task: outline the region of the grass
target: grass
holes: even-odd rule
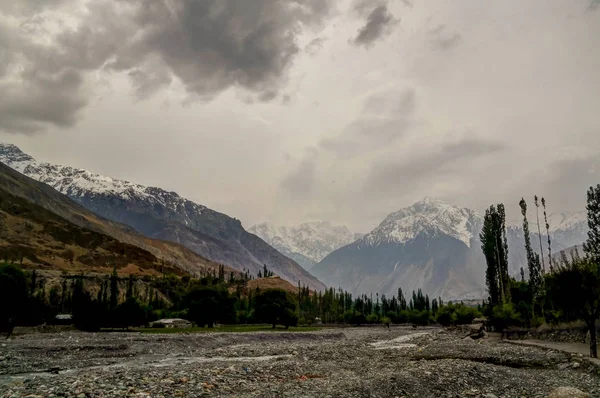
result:
[[[212,328],[201,327],[183,328],[139,328],[134,330],[141,333],[159,334],[184,333],[232,333],[255,332],[303,332],[320,330],[321,328],[309,326],[298,326],[287,329],[283,327],[276,327],[274,330],[271,325],[229,325]]]

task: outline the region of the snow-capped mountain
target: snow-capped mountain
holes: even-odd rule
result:
[[[323,284],[292,260],[284,256],[261,239],[245,230],[238,220],[181,197],[176,192],[168,192],[160,188],[148,187],[96,174],[86,170],[40,162],[27,155],[14,145],[0,143],[0,161],[22,174],[49,185],[102,217],[131,226],[140,233],[149,237],[180,243],[204,257],[216,262],[228,265],[239,270],[249,269],[254,275],[265,265],[281,277],[295,284],[300,281],[313,289],[320,290],[326,288]]]
[[[469,247],[473,238],[477,237],[484,218],[479,214],[469,209],[453,206],[436,199],[428,197],[421,201],[387,216],[377,228],[366,235],[363,239],[364,244],[374,246],[384,243],[405,243],[416,238],[420,234],[434,235],[439,234],[444,234],[459,240]]]
[[[472,210],[451,205],[432,198],[425,199],[387,216],[380,225],[360,239],[333,252],[312,268],[313,274],[330,286],[339,286],[356,294],[377,292],[392,296],[400,286],[406,292],[421,288],[432,297],[439,296],[447,299],[482,298],[485,290],[485,260],[482,253],[479,235],[483,222],[483,216]],[[549,216],[553,252],[557,251],[585,241],[585,213],[564,214],[559,213]],[[510,226],[506,229],[509,248],[509,265],[511,273],[517,276],[521,267],[527,268],[524,248],[523,229],[519,226]],[[532,221],[534,215],[529,213],[532,244],[535,251],[539,251],[538,236],[533,230],[538,228]],[[543,239],[543,254],[547,250],[545,235]]]
[[[587,239],[587,233],[588,229],[587,220],[587,214],[584,210],[579,212],[568,212],[554,213],[549,215],[550,234],[551,238],[556,241],[557,245],[560,245],[559,250],[572,246],[579,245]]]
[[[276,226],[266,223],[255,225],[249,228],[249,232],[254,233],[288,257],[294,260],[306,269],[310,269],[317,263],[334,250],[338,249],[360,238],[360,234],[351,233],[346,226],[333,226],[328,222],[310,222],[291,227]]]

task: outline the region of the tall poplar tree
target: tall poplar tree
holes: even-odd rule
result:
[[[527,216],[527,204],[523,197],[519,203],[523,217],[523,226],[525,245],[527,259],[529,272],[529,283],[532,293],[534,304],[541,294],[543,281],[541,271],[539,255],[533,252],[531,245],[529,227]]]
[[[480,236],[482,250],[486,259],[486,282],[490,296],[490,303],[494,305],[511,301],[510,292],[510,278],[508,272],[508,247],[506,235],[506,222],[505,209],[503,204],[498,204],[497,208],[492,205],[486,212],[483,226]]]
[[[545,274],[545,263],[543,253],[542,239],[541,232],[539,217],[539,209],[540,205],[539,200],[537,195],[534,195],[534,203],[536,207],[536,213],[538,232],[540,250],[540,254],[539,257],[541,258],[542,268],[542,274]]]
[[[553,263],[552,256],[551,241],[550,232],[549,230],[550,226],[548,222],[547,214],[546,201],[544,197],[543,198],[542,196],[541,201],[543,208],[543,212],[545,224],[545,226],[547,234],[548,252],[549,268],[550,272],[553,272]]]
[[[586,207],[588,220],[588,238],[583,247],[588,258],[594,263],[600,266],[600,183],[595,187],[590,187],[587,193],[587,203]]]

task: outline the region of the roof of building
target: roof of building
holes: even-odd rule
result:
[[[190,323],[190,321],[180,318],[167,318],[165,319],[161,319],[154,322],[155,323]]]

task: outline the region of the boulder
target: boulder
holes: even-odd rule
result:
[[[590,395],[578,389],[571,387],[560,387],[552,391],[548,397],[549,398],[591,398]]]

